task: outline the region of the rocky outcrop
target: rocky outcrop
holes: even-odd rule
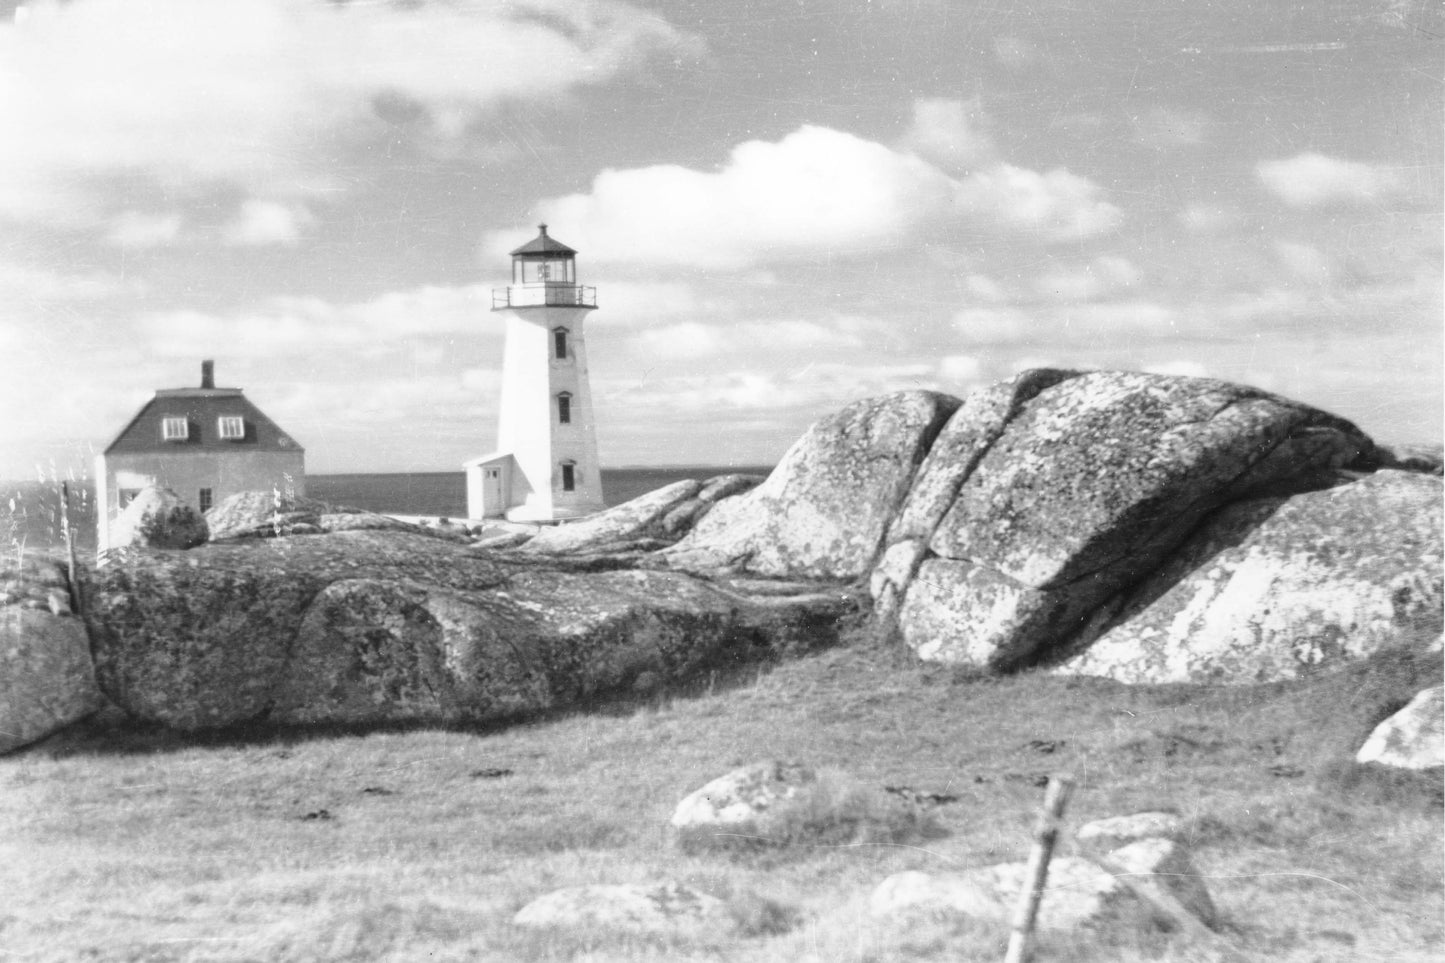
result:
[[[212,545],[188,553],[138,556],[98,571],[86,598],[101,689],[130,714],[181,729],[200,729],[257,720],[288,723],[497,720],[683,677],[693,672],[828,643],[836,638],[839,620],[857,607],[849,593],[806,585],[779,596],[753,597],[744,586],[705,582],[680,573],[630,570],[571,571],[470,551],[463,545],[408,532],[353,531]]]
[[[1434,686],[1419,693],[1406,705],[1377,726],[1356,755],[1356,761],[1416,770],[1445,767],[1445,687]]]
[[[5,568],[0,576],[0,753],[5,753],[43,738],[103,707],[104,701],[94,679],[87,636],[82,622],[72,614],[68,585],[61,565],[47,558],[32,556]]]
[[[677,545],[661,554],[672,567],[692,571],[732,570],[777,577],[849,580],[866,575],[880,549],[882,538],[942,424],[960,403],[955,399],[934,392],[907,391],[855,403],[812,426],[791,448],[765,482],[747,494],[719,504]]]
[[[1354,426],[1333,416],[1259,391],[1221,382],[1125,372],[1030,372],[958,410],[925,462],[884,555],[891,566],[876,582],[896,612],[899,637],[923,658],[1001,670],[1029,663],[1076,630],[1096,608],[1158,566],[1210,510],[1256,491],[1312,484],[1319,472],[1352,462],[1374,446]]]
[[[1319,491],[1237,502],[1216,512],[1161,566],[1124,599],[1116,612],[1104,611],[1100,627],[1083,635],[1087,648],[1058,667],[1058,672],[1102,676],[1133,683],[1206,682],[1239,684],[1282,680],[1364,658],[1376,651],[1420,638],[1422,627],[1438,634],[1445,588],[1442,572],[1442,485],[1439,477],[1386,470]]]
[[[109,547],[118,550],[137,548],[186,549],[205,543],[209,537],[208,524],[171,489],[159,487],[147,487],[139,492],[109,527]]]
[[[756,475],[728,474],[704,480],[682,480],[580,521],[544,528],[525,544],[524,552],[550,555],[613,553],[641,548],[651,550],[676,541],[685,534],[720,501],[756,487],[764,479]]]
[[[708,667],[830,642],[859,602],[852,587],[866,580],[877,624],[922,658],[996,671],[1043,664],[1133,681],[1267,682],[1347,661],[1439,627],[1442,592],[1439,478],[1380,468],[1405,461],[1332,415],[1253,389],[1216,381],[1134,373],[1036,370],[958,401],[932,392],[904,392],[859,402],[809,428],[765,482],[738,475],[682,482],[576,524],[506,534],[508,546],[310,500],[247,492],[209,512],[212,543],[184,554],[138,549],[97,570],[85,613],[102,690],[133,715],[189,730],[259,720],[295,723],[503,719],[582,701],[606,692],[643,691]]]

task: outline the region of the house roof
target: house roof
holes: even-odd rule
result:
[[[303,447],[283,431],[236,388],[183,388],[158,390],[150,401],[145,404],[105,450],[106,455],[125,453],[182,453],[202,451],[229,451],[234,452],[267,451],[305,452]],[[171,417],[185,417],[189,426],[185,441],[165,441],[162,436],[162,421]],[[245,434],[241,439],[221,439],[219,418],[238,416],[243,419]]]
[[[510,252],[512,257],[522,256],[577,255],[575,250],[549,236],[547,232],[547,225],[542,223],[539,227],[539,235],[535,238]]]

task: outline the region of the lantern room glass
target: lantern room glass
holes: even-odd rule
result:
[[[575,259],[568,257],[557,257],[544,258],[518,257],[513,259],[513,284],[575,284]]]

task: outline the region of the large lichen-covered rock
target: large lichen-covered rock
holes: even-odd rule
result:
[[[681,480],[579,521],[543,528],[524,545],[523,552],[550,555],[592,553],[621,550],[642,540],[675,541],[681,537],[719,501],[756,487],[763,479],[754,475],[728,474],[703,480],[689,479]]]
[[[98,681],[110,698],[132,715],[183,729],[222,726],[257,718],[267,711],[290,665],[297,632],[313,600],[328,584],[364,575],[398,581],[425,580],[461,588],[485,588],[501,583],[501,573],[486,560],[468,556],[461,547],[412,533],[357,532],[205,546],[185,555],[134,556],[98,569],[86,597],[86,616],[93,640]]]
[[[335,506],[315,499],[272,491],[244,491],[227,497],[207,511],[205,517],[212,541],[259,538],[363,530],[382,530],[408,532],[459,541],[466,540],[463,534],[434,527],[417,525],[382,514],[344,506]]]
[[[884,625],[895,622],[902,599],[922,563],[929,557],[928,542],[978,463],[1028,401],[1041,392],[1080,373],[1053,369],[1034,369],[969,394],[937,435],[913,482],[906,499],[887,530],[885,553],[870,575],[870,593],[874,603],[873,618]]]
[[[1445,587],[1442,565],[1442,480],[1437,476],[1386,470],[1326,490],[1237,502],[1214,513],[1175,555],[1135,589],[1086,649],[1057,668],[1061,673],[1103,676],[1133,683],[1204,682],[1247,684],[1283,680],[1362,659],[1383,648],[1439,632]]]
[[[891,537],[916,543],[909,566],[900,565],[876,588],[889,593],[902,639],[926,658],[1002,670],[1030,662],[1077,630],[1094,609],[1159,565],[1209,510],[1253,492],[1313,483],[1319,472],[1351,463],[1374,445],[1351,424],[1324,412],[1249,388],[1217,381],[1124,372],[1039,372],[1024,376],[956,414],[942,434],[948,441],[926,463],[916,496],[910,498]]]
[[[387,720],[477,720],[513,717],[575,702],[605,692],[647,687],[649,679],[678,678],[749,646],[771,616],[726,591],[674,573],[641,571],[565,572],[535,569],[515,573],[495,592],[467,592],[392,581],[358,579],[332,583],[310,604],[298,631],[288,671],[274,695],[268,718],[276,722],[371,722]]]
[[[32,557],[6,565],[0,575],[0,753],[5,753],[43,738],[104,706],[104,700],[94,680],[88,639],[83,623],[72,614],[67,580],[60,564],[44,557]]]
[[[691,571],[730,569],[765,575],[798,578],[853,579],[865,575],[881,548],[882,539],[940,427],[960,402],[935,392],[906,391],[858,402],[813,425],[790,449],[766,481],[747,494],[721,503],[701,520],[688,536],[663,554],[673,567]]]
[[[567,570],[551,562],[515,560],[408,532],[356,531],[209,545],[185,556],[141,554],[98,570],[87,605],[101,689],[132,715],[182,729],[214,728],[258,719],[287,723],[500,720],[618,690],[644,689],[699,670],[835,641],[840,619],[857,609],[850,594],[807,586],[781,596],[753,598],[747,591],[669,571]]]
[[[147,487],[139,492],[115,520],[110,523],[108,542],[111,549],[143,548],[188,549],[205,543],[210,535],[204,518],[187,505],[173,490],[161,487]]]
[[[1445,767],[1445,686],[1438,685],[1421,691],[1402,708],[1377,726],[1357,753],[1356,761],[1417,770]]]

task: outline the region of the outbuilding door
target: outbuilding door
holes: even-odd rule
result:
[[[486,516],[499,516],[505,513],[506,506],[503,498],[502,481],[502,472],[500,467],[488,467],[483,469],[483,503]]]

